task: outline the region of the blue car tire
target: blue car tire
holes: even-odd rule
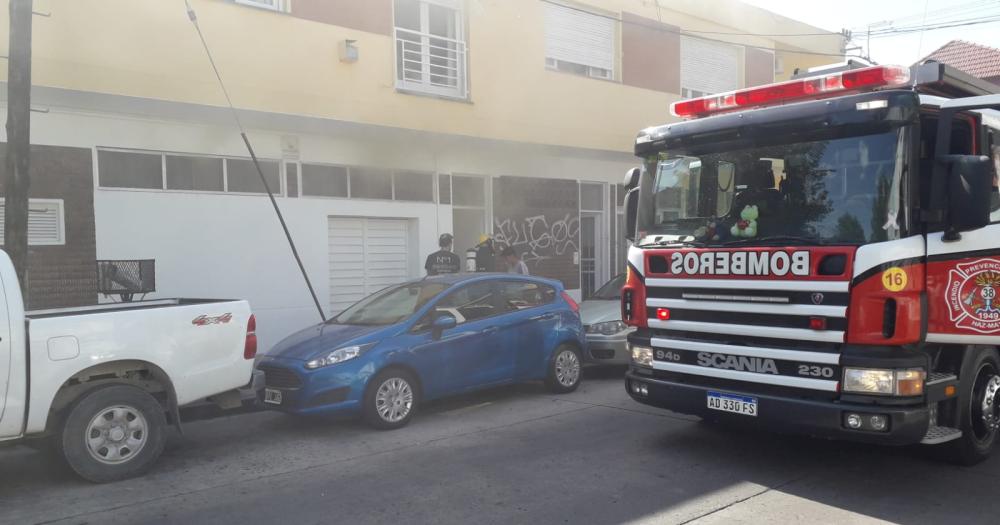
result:
[[[563,344],[556,348],[550,361],[546,382],[548,389],[555,393],[568,393],[577,389],[582,379],[582,359],[579,350],[569,344]]]
[[[395,368],[390,368],[379,373],[370,381],[364,396],[362,412],[364,420],[372,427],[381,430],[390,430],[406,426],[417,409],[419,402],[419,384],[416,378],[406,370]]]

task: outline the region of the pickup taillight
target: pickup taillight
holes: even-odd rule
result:
[[[255,358],[257,350],[256,322],[255,317],[252,313],[248,321],[245,343],[244,354],[244,358],[247,360],[251,360]]]

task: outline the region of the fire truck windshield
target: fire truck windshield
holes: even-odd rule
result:
[[[655,242],[684,242],[713,245],[775,241],[827,244],[862,244],[898,238],[901,178],[905,148],[904,128],[886,132],[805,142],[788,142],[745,149],[720,151],[702,146],[696,151],[668,151],[646,158],[641,179],[637,240],[639,244]]]

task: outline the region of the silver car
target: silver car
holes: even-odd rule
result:
[[[580,314],[586,336],[588,348],[585,354],[585,361],[596,364],[628,364],[629,358],[626,349],[626,336],[634,329],[625,325],[621,319],[621,305],[620,300],[621,290],[625,280],[625,273],[613,278],[602,286],[589,298],[583,301],[580,306]]]

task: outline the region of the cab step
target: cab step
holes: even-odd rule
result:
[[[931,426],[928,430],[921,442],[921,444],[934,445],[951,441],[959,438],[963,435],[961,429],[941,426]]]

